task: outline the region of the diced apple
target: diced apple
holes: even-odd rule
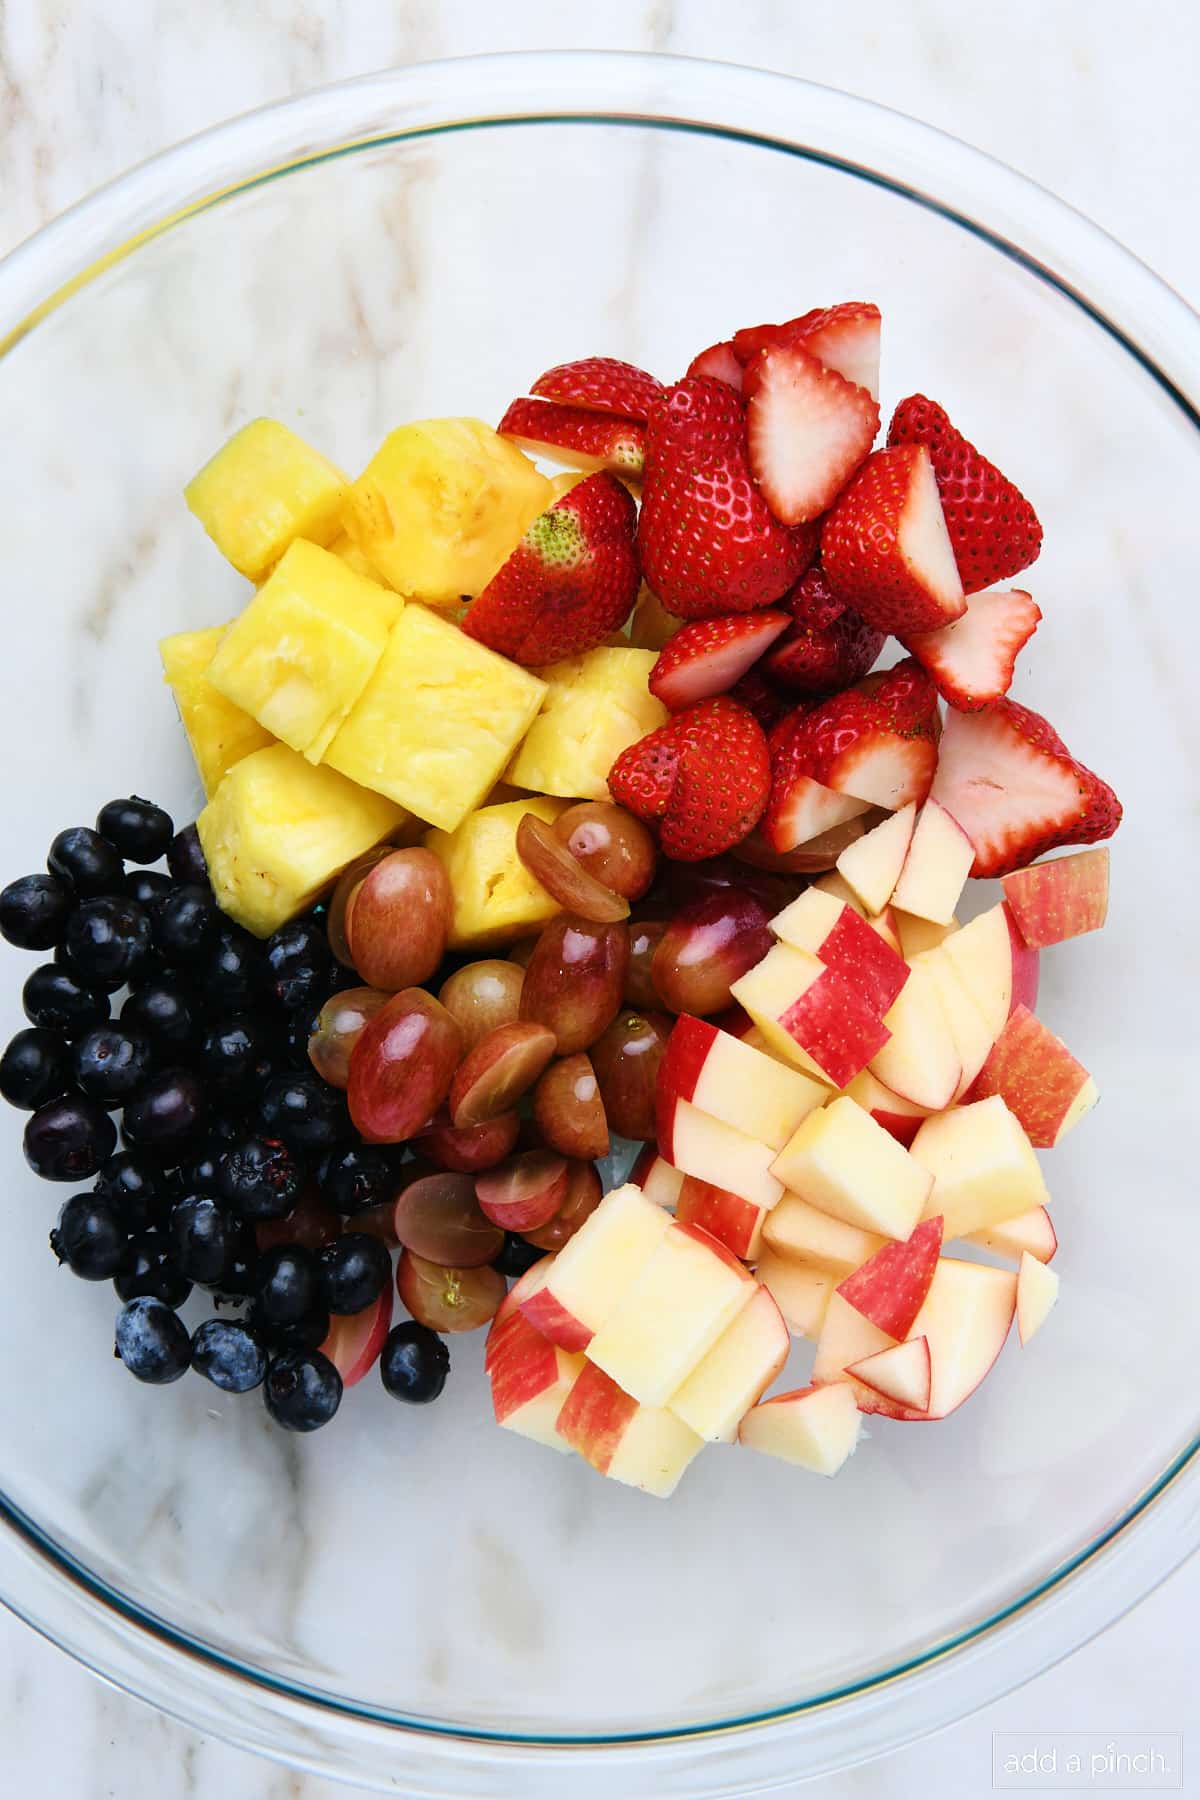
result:
[[[917,810],[915,801],[886,818],[843,851],[837,860],[836,869],[854,892],[860,904],[871,914],[880,914],[891,899],[905,862],[913,834]]]
[[[641,1187],[645,1197],[665,1209],[675,1210],[685,1177],[651,1144],[647,1144],[639,1155],[630,1174],[630,1181]]]
[[[668,1409],[638,1404],[601,1370],[587,1361],[563,1403],[556,1425],[560,1436],[600,1473],[657,1497],[668,1497],[695,1456],[702,1450],[704,1440]]]
[[[675,1210],[678,1223],[698,1225],[737,1258],[755,1262],[761,1250],[764,1222],[773,1215],[768,1210],[733,1193],[692,1176],[683,1178]]]
[[[848,1096],[842,1096],[805,1121],[771,1167],[783,1185],[817,1208],[846,1223],[890,1238],[907,1238],[922,1215],[933,1186],[931,1175],[887,1132]]]
[[[903,950],[898,928],[898,918],[894,909],[889,904],[881,912],[867,914],[867,923],[894,952],[897,957],[904,961]]]
[[[892,913],[900,940],[902,953],[910,962],[919,954],[938,947],[950,936],[960,928],[956,920],[948,925],[941,925],[906,914],[897,907],[892,907]]]
[[[903,1415],[917,1420],[943,1418],[964,1402],[992,1368],[1009,1332],[1015,1310],[1017,1278],[1014,1272],[944,1257],[938,1263],[928,1297],[913,1325],[911,1335],[927,1337],[933,1379],[928,1411]]]
[[[870,1323],[835,1290],[829,1298],[818,1340],[811,1378],[813,1384],[848,1383],[861,1412],[897,1415],[897,1404],[849,1374],[850,1367],[894,1346],[894,1340]]]
[[[932,797],[925,803],[917,820],[905,862],[892,897],[896,906],[907,913],[945,926],[951,922],[974,860],[974,846],[955,819]]]
[[[961,1099],[968,1091],[984,1065],[993,1046],[990,1025],[942,947],[921,954],[913,962],[926,968],[932,975],[960,1064],[960,1075],[954,1098]]]
[[[846,1222],[814,1206],[794,1193],[785,1193],[781,1202],[767,1217],[763,1230],[764,1243],[781,1256],[801,1259],[835,1275],[840,1279],[859,1268],[890,1240]]]
[[[1041,1169],[1025,1131],[998,1095],[935,1116],[922,1124],[908,1154],[934,1180],[923,1211],[926,1218],[942,1216],[945,1239],[949,1240],[1009,1220],[1050,1199]]]
[[[918,1105],[887,1088],[869,1068],[860,1072],[847,1087],[846,1094],[873,1117],[887,1132],[906,1148],[910,1145],[924,1119],[929,1116],[932,1109]]]
[[[908,970],[903,960],[855,909],[819,888],[810,887],[770,921],[773,932],[784,943],[817,956],[824,964],[846,978],[877,1015],[884,1016],[908,980]]]
[[[1023,1003],[1033,1011],[1037,998],[1039,952],[1029,949],[1021,937],[1010,909],[1002,901],[945,939],[945,952],[984,1016],[994,1043],[1015,1006]]]
[[[852,1392],[846,1383],[827,1387],[811,1387],[777,1396],[754,1407],[743,1420],[739,1430],[739,1441],[748,1447],[828,1477],[837,1473],[856,1448],[861,1430],[861,1418]]]
[[[889,1242],[839,1285],[838,1294],[880,1330],[896,1340],[906,1339],[929,1291],[939,1257],[943,1234],[941,1220],[936,1218],[919,1223],[904,1242]]]
[[[777,942],[762,961],[732,984],[731,993],[752,1017],[773,1051],[841,1088],[883,1048],[890,1036],[880,1017],[851,981],[809,952]]]
[[[585,1364],[581,1354],[568,1352],[548,1341],[519,1314],[490,1368],[492,1399],[497,1424],[565,1454],[569,1447],[555,1427],[564,1402]]]
[[[869,1068],[886,1087],[916,1104],[937,1111],[950,1104],[958,1090],[963,1072],[959,1055],[932,972],[918,963],[911,967],[909,980],[885,1018],[889,1039],[871,1058]]]
[[[670,1215],[647,1199],[637,1186],[629,1184],[610,1193],[553,1259],[519,1302],[526,1320],[552,1342],[567,1350],[585,1350],[596,1331],[615,1309],[671,1224]]]
[[[823,873],[810,882],[810,886],[830,895],[853,908],[865,918],[869,911],[852,886],[836,868]]]
[[[533,1265],[515,1282],[501,1302],[490,1324],[485,1345],[484,1365],[485,1371],[489,1370],[503,1342],[506,1327],[515,1320],[524,1318],[519,1309],[524,1295],[539,1285],[548,1272],[548,1266],[554,1259],[548,1255]]]
[[[746,1306],[738,1313],[669,1402],[670,1410],[707,1442],[734,1442],[740,1421],[783,1368],[791,1348],[788,1327],[767,1287],[758,1286]]]
[[[781,1148],[804,1118],[823,1103],[829,1091],[824,1084],[798,1070],[789,1068],[711,1023],[685,1014],[675,1022],[658,1075],[658,1104],[672,1114],[675,1100],[681,1099],[776,1150]]]
[[[1034,1147],[1052,1148],[1096,1105],[1099,1095],[1095,1081],[1061,1041],[1026,1006],[1019,1006],[1012,1014],[981,1069],[970,1093],[973,1100],[999,1095],[1020,1122]]]
[[[768,1251],[760,1259],[756,1272],[759,1283],[770,1292],[790,1330],[797,1335],[814,1340],[819,1337],[830,1301],[835,1291],[837,1275]]]
[[[1040,1262],[1049,1263],[1057,1252],[1058,1240],[1049,1214],[1044,1206],[1037,1206],[1011,1219],[977,1232],[966,1234],[965,1241],[1018,1262],[1026,1251]]]
[[[1057,1301],[1060,1283],[1058,1274],[1026,1251],[1021,1258],[1017,1282],[1016,1309],[1019,1338],[1023,1348],[1043,1324]]]
[[[677,1170],[730,1191],[749,1203],[771,1210],[782,1196],[783,1184],[771,1171],[774,1150],[695,1107],[691,1102],[677,1099],[672,1110],[659,1119],[659,1146]]]
[[[698,1226],[673,1223],[588,1346],[588,1358],[639,1403],[663,1407],[754,1293],[754,1279],[740,1262]]]
[[[927,1338],[922,1337],[895,1344],[849,1367],[847,1373],[883,1397],[913,1411],[923,1412],[928,1409],[931,1393],[931,1362]]]
[[[1104,927],[1108,908],[1110,862],[1108,846],[1027,867],[1004,877],[1001,885],[1025,943],[1035,949],[1059,943]]]

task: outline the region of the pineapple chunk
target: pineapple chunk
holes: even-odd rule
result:
[[[453,915],[448,940],[449,949],[473,951],[508,945],[540,928],[562,909],[525,867],[516,850],[516,834],[521,818],[528,812],[551,824],[565,808],[565,801],[536,796],[486,807],[469,815],[453,833],[434,830],[424,838],[425,847],[433,851],[445,865],[453,897]]]
[[[238,431],[184,488],[186,503],[229,562],[252,581],[259,581],[298,536],[323,546],[338,534],[348,478],[289,428],[276,420],[260,417]]]
[[[434,606],[452,606],[479,594],[511,554],[531,521],[547,509],[555,497],[551,483],[519,449],[481,422],[467,417],[416,422],[392,432],[347,494],[342,515],[344,527],[386,581],[404,595]]]
[[[380,577],[366,556],[343,530],[327,546],[330,553],[338,558],[355,573],[375,582],[379,582]]]
[[[256,720],[222,695],[207,678],[207,669],[230,626],[223,626],[177,634],[162,640],[159,647],[166,681],[173,690],[182,723],[207,797],[211,797],[230,768],[247,755],[272,743],[272,736]]]
[[[409,605],[403,610],[373,677],[326,753],[325,761],[360,785],[382,793],[438,828],[452,832],[489,792],[539,709],[546,690],[542,680],[463,635],[456,627],[421,606]]]
[[[359,788],[332,770],[311,764],[285,745],[277,744],[245,757],[228,774],[196,822],[214,891],[223,911],[262,938],[313,904],[350,861],[383,840],[396,834],[407,819],[403,811],[382,797]]]
[[[521,789],[579,799],[609,799],[607,776],[614,760],[628,746],[666,722],[669,712],[648,690],[647,679],[657,659],[653,650],[603,647],[541,671],[550,687],[540,713],[506,772],[506,779]]]
[[[207,673],[212,686],[283,742],[318,763],[376,669],[403,601],[377,583],[352,572],[341,560],[308,541],[296,540],[221,642]]]

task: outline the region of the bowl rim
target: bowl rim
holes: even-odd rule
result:
[[[264,182],[372,146],[470,130],[548,123],[629,126],[714,136],[803,158],[884,187],[973,234],[1076,304],[1127,352],[1194,426],[1200,429],[1200,319],[1181,297],[1110,235],[1030,179],[946,133],[873,102],[793,77],[723,63],[640,52],[542,51],[506,53],[410,65],[344,81],[243,115],[158,154],[80,201],[0,260],[0,360],[97,277],[176,225]],[[1200,1544],[1200,1435],[1097,1538],[1003,1609],[898,1667],[838,1691],[745,1717],[673,1729],[557,1738],[481,1731],[387,1713],[256,1671],[125,1600],[0,1494],[0,1601],[103,1677],[202,1730],[317,1772],[367,1783],[411,1773],[421,1792],[456,1793],[485,1769],[520,1771],[529,1786],[569,1779],[579,1795],[594,1791],[577,1760],[579,1746],[602,1753],[596,1793],[610,1792],[619,1766],[628,1778],[657,1769],[656,1791],[740,1795],[869,1759],[976,1709],[1069,1654],[1151,1591]]]

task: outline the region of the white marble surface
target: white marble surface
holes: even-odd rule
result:
[[[664,49],[754,63],[843,86],[925,117],[1020,166],[1101,221],[1194,300],[1200,297],[1200,241],[1181,217],[1179,172],[1200,153],[1200,21],[1187,4],[1148,0],[1130,32],[1128,8],[1107,0],[1015,0],[1002,10],[962,7],[961,0],[860,0],[853,10],[791,0],[609,0],[604,9],[563,8],[560,0],[511,0],[501,9],[477,0],[387,4],[382,0],[267,0],[253,9],[218,0],[201,9],[183,0],[112,0],[91,6],[59,0],[11,0],[0,14],[0,252],[99,182],[156,149],[231,113],[328,80],[404,60],[482,50],[555,45]],[[222,1795],[232,1800],[331,1800],[341,1789],[270,1767],[194,1734],[99,1685],[8,1617],[0,1614],[0,1795],[96,1797]],[[974,1796],[989,1788],[992,1731],[1195,1731],[1199,1726],[1194,1668],[1200,1568],[1193,1565],[1094,1645],[1017,1694],[926,1744],[821,1785],[830,1796]]]

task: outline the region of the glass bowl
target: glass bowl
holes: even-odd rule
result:
[[[491,1427],[478,1338],[456,1340],[446,1397],[409,1417],[372,1381],[311,1441],[269,1429],[257,1399],[231,1405],[191,1378],[164,1392],[139,1387],[110,1358],[113,1294],[58,1274],[45,1242],[61,1193],[23,1172],[17,1114],[3,1117],[7,1290],[0,1328],[0,1593],[30,1622],[106,1676],[206,1731],[366,1785],[425,1794],[747,1794],[872,1755],[976,1707],[1078,1645],[1159,1581],[1196,1544],[1195,1195],[1197,790],[1195,496],[1200,478],[1200,321],[1129,255],[1046,193],[960,143],[858,99],[763,73],[648,56],[543,54],[424,65],[333,88],[223,126],[141,167],[54,223],[0,266],[0,396],[8,422],[0,510],[8,648],[0,674],[10,762],[4,806],[6,875],[40,865],[50,836],[116,793],[148,790],[188,818],[200,797],[154,651],[162,633],[222,621],[245,594],[183,508],[180,486],[230,430],[258,413],[278,414],[352,470],[398,421],[454,411],[491,418],[547,364],[594,351],[626,356],[668,377],[731,327],[845,297],[874,297],[885,312],[884,410],[913,388],[932,392],[1037,501],[1047,549],[1027,578],[1046,616],[1017,686],[1124,795],[1110,928],[1045,956],[1043,1013],[1097,1073],[1105,1103],[1048,1165],[1061,1237],[1062,1306],[1033,1349],[1015,1349],[965,1410],[931,1431],[880,1422],[842,1479],[830,1484],[737,1451],[710,1451],[661,1505]],[[11,1020],[26,961],[4,951]]]

